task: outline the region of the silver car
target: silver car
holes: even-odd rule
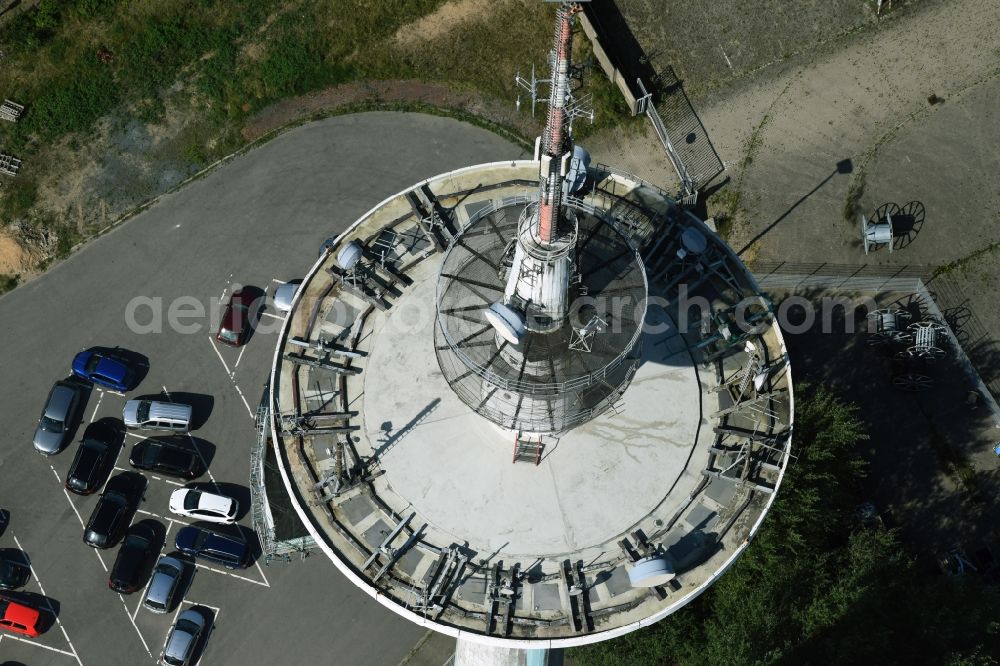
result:
[[[189,431],[191,423],[193,409],[190,405],[157,401],[136,399],[127,401],[123,409],[123,420],[127,429],[138,429],[185,433]]]
[[[189,666],[194,649],[206,628],[206,620],[200,612],[194,609],[188,609],[179,615],[168,633],[160,659],[161,663],[170,666]]]
[[[38,422],[38,426],[34,435],[33,443],[36,450],[45,455],[52,455],[58,453],[65,443],[71,421],[76,412],[80,397],[80,386],[69,382],[61,381],[55,384],[51,390]]]
[[[169,612],[173,605],[178,588],[184,572],[184,563],[177,559],[167,556],[161,556],[155,567],[143,601],[144,607],[154,613],[161,614]]]

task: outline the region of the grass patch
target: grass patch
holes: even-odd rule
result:
[[[20,282],[20,274],[0,274],[0,294],[3,294],[16,288]]]
[[[141,199],[159,194],[154,182],[122,182],[92,194],[85,183],[78,200],[40,200],[40,193],[59,192],[53,181],[72,178],[62,146],[81,156],[80,164],[101,164],[101,153],[123,149],[99,127],[140,121],[156,138],[151,151],[141,157],[153,173],[166,167],[188,172],[238,150],[246,143],[239,132],[249,117],[277,101],[352,81],[409,79],[438,82],[489,100],[508,100],[512,107],[518,92],[513,76],[534,66],[545,77],[554,8],[544,3],[495,3],[487,11],[443,27],[416,21],[443,6],[445,0],[374,1],[359,3],[349,0],[257,0],[249,4],[215,0],[45,0],[21,12],[0,29],[6,55],[0,74],[0,90],[27,107],[19,123],[0,123],[0,146],[24,160],[29,169],[0,192],[0,213],[42,227],[59,222],[60,256],[80,238],[75,229],[65,229],[64,219],[79,205],[90,211],[95,199],[116,200],[116,195],[135,190]],[[577,96],[592,94],[596,123],[576,122],[577,136],[626,121],[629,114],[618,91],[595,66],[586,72]],[[362,107],[422,111],[471,121],[522,143],[514,130],[474,118],[471,113],[444,110],[431,104],[369,104]],[[578,34],[576,63],[588,59],[590,46]],[[98,179],[95,188],[110,186]],[[96,145],[96,159],[87,154]]]
[[[20,218],[26,215],[35,204],[38,197],[37,183],[29,177],[19,176],[5,184],[3,191],[2,208],[3,215],[8,218]]]
[[[963,270],[969,266],[977,262],[985,256],[992,253],[1000,248],[1000,242],[993,242],[982,248],[973,252],[966,256],[959,259],[937,267],[934,269],[932,277],[936,277],[954,272],[958,270]]]

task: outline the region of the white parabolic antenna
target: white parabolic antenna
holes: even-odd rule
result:
[[[654,587],[662,585],[673,579],[676,575],[671,564],[665,555],[657,555],[644,558],[639,560],[632,565],[628,572],[630,582],[633,587]]]
[[[354,267],[363,255],[363,246],[357,240],[353,240],[344,247],[337,255],[337,262],[343,269],[348,270]]]
[[[526,332],[526,327],[523,317],[509,306],[496,302],[489,307],[484,314],[485,318],[494,328],[503,339],[512,344],[519,345]]]
[[[577,145],[573,145],[573,153],[566,176],[566,182],[571,191],[575,192],[581,189],[586,182],[588,172],[588,168],[591,162],[591,156],[585,149]]]

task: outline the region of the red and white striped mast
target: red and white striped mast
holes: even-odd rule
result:
[[[540,172],[539,221],[539,237],[542,242],[551,242],[560,217],[562,184],[565,173],[561,173],[560,165],[564,155],[572,156],[572,146],[569,134],[569,118],[566,112],[566,106],[569,101],[569,72],[572,50],[572,24],[574,15],[581,10],[578,3],[564,3],[557,11],[554,45],[554,65],[551,82],[546,126],[542,136]]]
[[[551,65],[550,91],[545,129],[536,146],[536,158],[539,163],[539,196],[536,204],[526,208],[519,227],[516,248],[504,295],[504,304],[524,315],[526,329],[542,333],[556,331],[562,327],[569,309],[569,287],[575,264],[576,225],[565,220],[562,202],[564,183],[573,155],[573,144],[569,129],[573,118],[569,77],[572,52],[572,31],[575,15],[582,10],[578,2],[563,2],[557,10]]]

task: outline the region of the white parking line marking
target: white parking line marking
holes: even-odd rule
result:
[[[216,344],[213,336],[210,334],[208,338],[213,349],[217,355],[220,361],[223,365],[225,369],[228,376],[232,379],[233,373],[229,369]]]
[[[190,524],[183,521],[170,518],[145,510],[141,509],[137,509],[136,512],[156,518],[163,521],[174,522],[178,522],[186,525]]]
[[[251,579],[243,576],[200,564],[195,564],[196,569],[202,569],[225,575],[229,576],[255,584],[266,587],[270,587],[269,584]]]
[[[250,407],[245,397],[239,387],[234,380],[234,386],[236,390],[243,402],[251,418],[254,419],[256,418],[254,411]]]
[[[79,664],[80,662],[78,657],[74,653],[62,650],[36,642],[26,638],[9,634],[4,634],[1,638],[7,638],[22,642],[42,648],[68,656],[76,658]]]
[[[254,563],[264,581],[264,584],[268,587],[270,587],[269,583],[258,561],[255,561]]]
[[[103,399],[103,392],[99,394],[97,403],[94,408],[90,421],[92,422],[95,420],[97,412]]]
[[[137,509],[137,513],[141,513],[145,515],[151,516],[160,520],[168,522],[170,524],[167,529],[168,534],[171,526],[175,523],[185,526],[193,526],[194,524],[179,518],[174,518],[157,514],[143,509]]]
[[[93,549],[99,560],[105,572],[108,574],[109,570],[101,555],[100,551],[95,548]]]
[[[181,605],[188,604],[194,606],[200,606],[208,608],[216,612],[216,615],[221,612],[221,608],[213,606],[208,604],[197,602],[190,601],[190,600],[185,599],[181,601]]]
[[[146,592],[151,581],[152,577],[150,577],[150,581],[148,582],[141,595],[137,604],[135,611],[132,613],[131,618],[134,623],[136,617],[142,604],[143,599],[145,598]]]
[[[152,654],[141,632],[129,612],[123,595],[119,594],[120,599],[121,598],[126,615],[129,619],[132,625],[135,629],[148,655],[152,658]]]
[[[234,373],[239,364],[245,351],[246,351],[247,345],[244,345],[241,349],[235,364],[234,363],[233,372]]]
[[[32,577],[46,599],[49,611],[55,618],[57,624],[62,632],[67,643],[72,651],[71,653],[61,651],[54,648],[48,648],[74,657],[79,665],[82,666],[82,662],[79,657],[60,619],[53,609],[39,577],[33,566],[29,560],[29,567]],[[16,535],[12,535],[18,548],[22,553],[26,552]],[[36,644],[42,647],[49,647],[40,644]]]
[[[280,321],[284,321],[285,317],[269,313],[260,313],[260,316],[265,317],[269,317],[280,320]]]
[[[125,432],[126,436],[134,437],[138,439],[145,439],[147,438],[143,436],[135,433],[129,432]]]
[[[180,487],[183,487],[184,484],[168,479],[153,475],[149,475],[150,478],[166,483]],[[127,472],[133,471],[118,466],[113,467],[114,471]]]
[[[77,517],[82,529],[85,529],[85,524],[80,514],[72,500],[69,495],[68,491],[63,487],[64,496],[65,495],[70,505]]]

